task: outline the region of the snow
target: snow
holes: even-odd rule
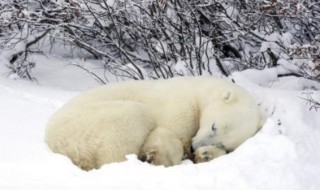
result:
[[[302,99],[305,92],[312,92],[316,99],[320,96],[319,85],[306,79],[293,78],[277,78],[276,69],[268,69],[261,71],[251,70],[235,73],[232,76],[236,83],[250,91],[258,101],[267,118],[265,125],[256,135],[248,140],[232,153],[218,158],[207,163],[195,164],[188,160],[177,166],[166,168],[159,166],[154,166],[138,161],[135,155],[128,155],[128,161],[106,165],[100,169],[87,172],[81,170],[74,166],[69,159],[64,156],[52,153],[44,142],[44,133],[47,120],[57,109],[71,98],[82,91],[99,85],[92,77],[79,68],[66,65],[57,59],[38,56],[35,60],[44,64],[38,65],[33,74],[37,79],[37,83],[20,80],[12,80],[7,78],[6,67],[0,66],[0,152],[0,189],[48,190],[83,189],[117,189],[144,190],[151,189],[160,190],[164,189],[203,190],[228,190],[232,189],[243,190],[257,189],[262,190],[317,190],[320,186],[320,137],[320,122],[319,111],[311,110],[306,101]],[[87,65],[94,67],[88,61]]]

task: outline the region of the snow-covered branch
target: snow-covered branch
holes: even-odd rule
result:
[[[291,0],[258,0],[254,1],[230,0],[213,0],[208,2],[200,0],[152,0],[111,1],[107,0],[62,0],[58,1],[50,0],[4,0],[0,5],[0,44],[3,49],[7,49],[21,47],[44,33],[66,45],[83,49],[96,59],[104,61],[105,67],[110,69],[115,73],[134,79],[157,78],[169,78],[178,75],[215,75],[226,76],[236,71],[244,70],[249,68],[258,69],[277,67],[285,61],[297,68],[290,73],[286,73],[283,77],[288,74],[319,81],[320,69],[319,53],[320,45],[320,15],[320,7],[316,0],[298,2]],[[28,50],[37,44],[32,43]],[[25,48],[13,53],[25,51]],[[15,58],[10,60],[15,63]]]

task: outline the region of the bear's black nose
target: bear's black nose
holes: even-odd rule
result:
[[[194,150],[193,146],[190,147],[190,152],[193,153],[194,153],[195,149]]]

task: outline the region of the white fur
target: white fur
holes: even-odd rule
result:
[[[48,124],[45,139],[50,148],[55,152],[68,156],[76,165],[85,170],[90,170],[95,168],[99,168],[104,164],[114,162],[124,161],[127,154],[138,154],[145,139],[151,130],[156,127],[149,110],[143,104],[127,101],[121,101],[105,102],[95,101],[93,102],[84,102],[80,104],[72,102],[66,105],[55,114],[53,115]]]
[[[216,101],[208,104],[202,112],[200,120],[200,128],[192,141],[192,145],[195,150],[199,147],[203,146],[218,145],[228,151],[232,151],[250,137],[256,133],[263,124],[265,120],[260,111],[253,97],[252,97],[244,90],[238,87],[234,86],[234,88],[225,88],[221,87],[222,93],[220,97],[220,101]]]
[[[190,139],[195,136],[193,146],[200,146],[221,143],[233,149],[250,136],[260,127],[260,116],[252,97],[239,87],[227,81],[203,77],[182,77],[167,80],[147,81],[132,81],[104,86],[84,93],[74,98],[55,114],[49,122],[46,134],[46,142],[53,151],[66,155],[71,158],[73,162],[84,169],[98,168],[105,163],[124,160],[124,154],[138,153],[142,146],[144,141],[151,130],[159,127],[167,129],[176,139]],[[217,133],[210,132],[213,123],[217,123]],[[157,145],[165,150],[169,149],[166,145]]]
[[[166,167],[175,165],[180,164],[184,155],[184,149],[185,144],[174,135],[171,131],[166,128],[158,127],[150,133],[150,134],[147,138],[139,154],[139,159],[143,160],[155,165],[162,165],[166,166]]]
[[[198,148],[197,148],[195,152],[194,153],[194,159],[195,163],[198,163],[207,162],[211,160],[226,154],[226,151],[222,149],[215,146],[203,146]]]

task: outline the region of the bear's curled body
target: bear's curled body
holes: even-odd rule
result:
[[[160,127],[170,131],[171,136],[178,139],[194,139],[196,147],[207,145],[211,145],[211,137],[217,135],[218,143],[224,143],[232,149],[254,134],[260,126],[260,115],[254,100],[245,90],[230,82],[223,80],[205,77],[180,77],[166,80],[127,81],[103,86],[83,93],[75,97],[55,113],[49,121],[46,133],[46,142],[53,151],[67,156],[77,165],[86,170],[98,168],[107,163],[125,160],[125,154],[138,154],[150,132],[156,128]],[[231,118],[226,118],[243,111],[243,106],[250,116],[250,122],[247,117],[239,117],[230,125],[225,125]],[[216,134],[209,130],[214,122],[218,124]],[[219,115],[219,109],[226,110],[229,115]],[[223,142],[223,134],[227,137],[228,141]],[[235,111],[227,111],[236,106]],[[239,138],[235,134],[239,132]],[[234,137],[239,139],[231,139]]]

